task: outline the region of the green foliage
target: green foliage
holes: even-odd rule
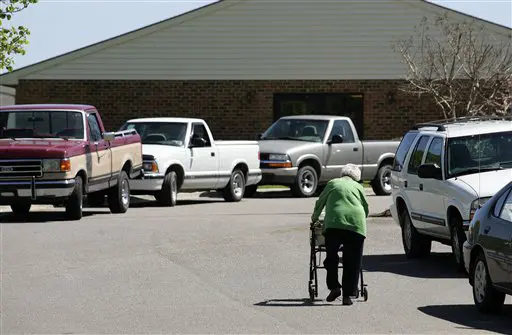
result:
[[[10,26],[6,25],[6,21],[10,21],[15,13],[16,14],[26,8],[31,4],[35,4],[39,0],[0,0],[0,73],[6,70],[10,72],[13,70],[14,61],[13,59],[15,55],[24,55],[25,51],[24,46],[28,44],[28,36],[30,35],[30,31],[25,26]]]

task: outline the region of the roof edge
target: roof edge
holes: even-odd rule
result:
[[[172,23],[178,25],[184,22],[209,13],[239,2],[243,0],[217,0],[208,4],[177,15],[125,33],[91,44],[26,66],[15,70],[11,72],[7,72],[0,74],[0,85],[7,86],[16,86],[20,76],[43,70],[56,65],[59,60],[69,58],[69,60],[85,56],[93,52],[98,51],[111,46],[121,44],[144,35],[154,33],[161,25],[170,24],[169,28],[173,26]]]
[[[505,26],[501,24],[494,22],[469,14],[444,6],[440,4],[435,3],[425,0],[419,0],[424,3],[425,3],[430,6],[435,7],[435,8],[444,10],[473,19],[474,20],[483,22],[494,26],[498,28],[505,29],[509,30],[510,33],[512,33],[512,27]]]

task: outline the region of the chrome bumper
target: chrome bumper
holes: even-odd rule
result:
[[[295,180],[297,173],[298,169],[296,166],[291,168],[262,168],[261,170],[262,174],[262,178],[260,184],[266,184],[275,185],[280,183],[287,184],[293,184]]]
[[[18,200],[21,198],[35,201],[40,199],[38,198],[47,198],[51,199],[58,198],[65,198],[71,195],[75,186],[75,179],[69,179],[67,180],[54,180],[50,181],[34,180],[0,181],[0,201]]]
[[[134,179],[130,180],[130,189],[134,191],[160,191],[162,187],[165,175],[163,174],[144,174],[140,179]]]

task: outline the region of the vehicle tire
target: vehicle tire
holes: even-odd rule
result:
[[[248,198],[255,197],[253,196],[257,193],[258,185],[250,185],[245,187],[244,196],[244,197]]]
[[[232,202],[239,202],[243,198],[245,190],[245,179],[244,175],[242,171],[237,169],[232,172],[229,182],[222,192],[225,201]]]
[[[81,177],[77,176],[75,179],[75,185],[73,191],[66,204],[66,215],[68,219],[73,220],[80,220],[83,215],[83,182]]]
[[[430,255],[431,249],[432,240],[426,236],[419,233],[413,225],[409,214],[406,209],[402,214],[402,240],[405,253],[408,258],[422,258],[426,257]]]
[[[496,313],[500,311],[504,304],[506,294],[498,291],[493,286],[489,274],[485,258],[483,252],[479,252],[473,264],[474,264],[472,270],[471,270],[473,286],[473,297],[475,305],[478,311],[482,313]]]
[[[108,195],[108,203],[111,213],[124,213],[128,210],[130,203],[130,189],[129,180],[127,175],[125,171],[121,171],[118,180],[117,185],[111,189]]]
[[[392,190],[390,180],[391,174],[391,170],[392,166],[389,164],[383,164],[379,169],[374,179],[371,183],[372,188],[375,194],[379,196],[383,196],[390,195]]]
[[[466,272],[465,267],[463,253],[463,245],[466,240],[466,236],[464,231],[462,227],[462,222],[461,217],[457,215],[452,217],[450,225],[451,241],[452,252],[456,266],[457,271],[462,272]]]
[[[174,207],[177,202],[178,186],[177,174],[175,171],[171,171],[165,175],[162,187],[162,189],[155,198],[157,199],[158,203],[162,206],[170,207]]]
[[[104,205],[105,201],[105,194],[101,192],[94,192],[96,193],[91,193],[87,195],[87,202],[89,206],[94,207],[100,207]]]
[[[14,216],[20,217],[28,215],[29,211],[30,213],[31,203],[25,202],[21,202],[19,203],[13,204],[10,206]]]
[[[316,171],[313,167],[308,165],[301,167],[298,171],[295,181],[291,188],[292,193],[294,197],[310,197],[314,195],[318,186],[318,177]]]

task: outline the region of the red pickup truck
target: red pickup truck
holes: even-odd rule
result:
[[[130,201],[130,180],[139,176],[142,171],[142,147],[140,137],[136,131],[106,132],[99,113],[94,106],[86,105],[17,105],[0,107],[0,205],[10,205],[15,215],[27,215],[32,204],[48,204],[58,206],[65,206],[68,219],[76,220],[81,219],[84,195],[91,205],[101,205],[107,195],[109,207],[112,213],[123,213],[127,211]]]

